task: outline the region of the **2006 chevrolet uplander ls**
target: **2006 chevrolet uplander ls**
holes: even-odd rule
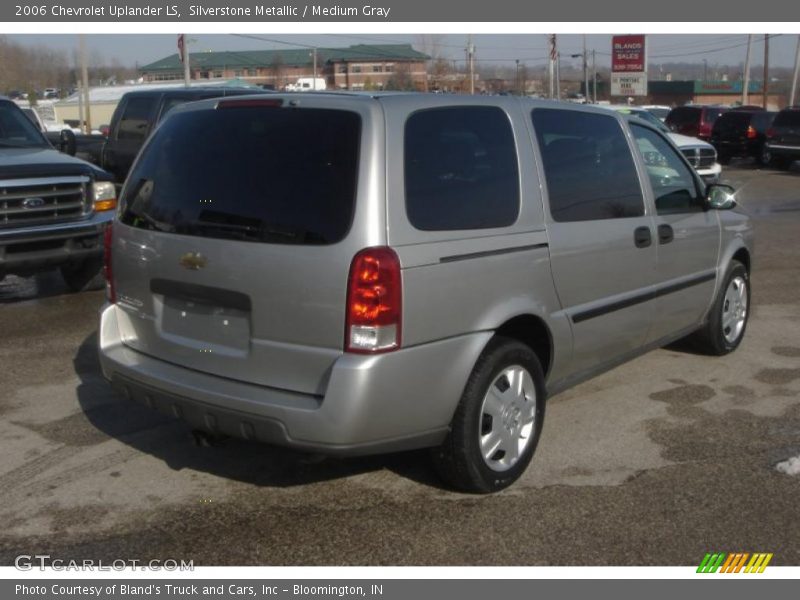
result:
[[[511,485],[530,463],[542,426],[546,397],[648,350],[691,334],[707,352],[722,355],[735,349],[742,339],[748,315],[752,232],[747,217],[735,211],[731,187],[703,184],[677,148],[664,135],[643,121],[588,107],[508,97],[466,97],[407,94],[369,96],[325,93],[208,100],[179,107],[156,131],[136,161],[123,191],[118,216],[106,239],[109,303],[101,314],[100,349],[103,374],[128,397],[183,418],[200,430],[334,454],[364,454],[433,446],[436,469],[453,487],[485,493]]]

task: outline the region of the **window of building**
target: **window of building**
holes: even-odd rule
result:
[[[353,65],[351,71],[354,73],[361,73],[362,71],[362,67],[359,65]]]
[[[565,222],[636,217],[644,215],[644,200],[634,161],[627,140],[616,117],[563,109],[534,109],[532,113],[532,121],[543,161],[551,215],[555,221]]]
[[[406,206],[409,221],[415,228],[428,231],[482,229],[509,226],[517,220],[520,202],[518,163],[513,132],[507,115],[501,108],[486,106],[441,108],[419,111],[409,117],[405,126],[405,147],[404,151]]]
[[[383,70],[382,66],[380,65],[373,65],[372,67],[372,71],[378,73],[382,72]]]

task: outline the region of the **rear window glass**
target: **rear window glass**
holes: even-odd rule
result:
[[[611,116],[562,109],[537,109],[532,112],[532,120],[542,157],[547,185],[551,215],[555,221],[564,222],[635,217],[644,215],[644,200],[634,161],[627,141],[618,120]]]
[[[723,108],[705,108],[704,115],[703,119],[705,123],[709,124],[713,124],[719,116],[727,111]]]
[[[156,97],[134,97],[129,99],[125,107],[118,126],[117,138],[120,140],[144,140],[146,135],[151,113],[153,112],[157,99]]]
[[[698,121],[700,109],[698,108],[687,108],[683,107],[674,109],[670,112],[666,120],[668,123],[678,125],[689,124]]]
[[[775,119],[773,124],[774,126],[789,127],[800,127],[800,110],[792,110],[790,111],[785,111],[779,112]]]
[[[409,221],[415,228],[426,231],[480,229],[508,226],[516,221],[519,210],[519,176],[514,138],[508,116],[498,107],[472,106],[465,107],[433,109],[416,112],[408,118],[405,128],[405,171],[406,205]]]
[[[350,228],[355,202],[361,122],[357,114],[342,110],[241,107],[175,113],[164,121],[148,144],[128,179],[124,196],[122,222],[132,226],[188,235],[287,244],[330,244],[342,240]]]

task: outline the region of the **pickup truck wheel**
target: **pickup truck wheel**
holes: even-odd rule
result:
[[[443,480],[459,490],[474,493],[491,493],[509,486],[521,476],[532,459],[541,432],[545,406],[545,389],[543,372],[536,355],[528,346],[509,338],[496,337],[487,347],[478,360],[469,378],[451,424],[451,429],[443,444],[433,452],[434,465]]]
[[[706,323],[693,337],[696,346],[702,351],[708,354],[721,356],[730,353],[737,348],[744,336],[749,315],[750,299],[750,283],[748,271],[743,264],[734,260],[730,264],[725,278],[712,307]]]
[[[67,286],[71,291],[76,292],[95,290],[101,289],[105,286],[105,282],[103,274],[103,264],[102,257],[93,257],[78,263],[63,265],[60,270],[63,278]]]

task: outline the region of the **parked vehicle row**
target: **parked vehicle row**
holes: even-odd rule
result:
[[[687,159],[706,183],[718,183],[722,169],[717,159],[717,152],[714,146],[698,138],[672,132],[664,123],[653,114],[650,109],[621,105],[623,106],[609,106],[605,107],[623,114],[634,116],[648,122],[660,131],[668,135],[671,139],[681,150]]]
[[[667,133],[644,119],[594,107],[508,97],[321,93],[218,98],[174,107],[136,158],[125,183],[117,220],[106,232],[107,303],[102,312],[99,339],[102,372],[125,397],[182,418],[200,430],[332,454],[353,455],[429,447],[442,478],[459,489],[482,493],[500,490],[518,479],[531,461],[542,427],[547,397],[655,347],[691,334],[700,349],[719,355],[734,351],[743,338],[749,313],[752,230],[748,218],[736,210],[733,189],[719,184],[706,185]],[[129,123],[139,133],[154,106]]]

